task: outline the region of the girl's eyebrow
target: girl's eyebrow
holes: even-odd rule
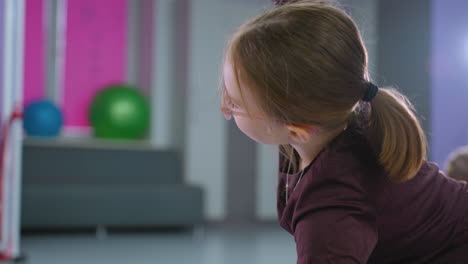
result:
[[[239,106],[243,105],[239,102],[239,101],[232,97],[230,97],[233,103]]]
[[[238,100],[234,98],[230,95],[225,87],[224,86],[225,92],[226,94],[229,99],[235,104],[239,106],[243,106],[242,105]]]

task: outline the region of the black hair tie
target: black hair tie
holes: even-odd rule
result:
[[[275,6],[280,6],[285,4],[285,1],[283,0],[275,0],[273,1]]]
[[[362,99],[363,101],[368,102],[372,101],[372,100],[376,95],[378,91],[379,87],[371,82],[370,82],[366,92],[363,98]]]
[[[278,7],[284,5],[294,3],[299,1],[301,0],[273,0],[274,5]]]

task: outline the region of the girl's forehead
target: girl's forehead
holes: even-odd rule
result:
[[[226,94],[230,99],[236,103],[240,103],[242,101],[241,98],[241,93],[238,81],[235,74],[234,75],[234,70],[232,66],[233,65],[228,62],[230,61],[226,61],[223,66],[223,75],[224,87]]]
[[[253,111],[256,110],[256,102],[253,97],[254,97],[247,83],[243,81],[239,74],[235,74],[236,70],[231,62],[227,58],[223,65],[223,73],[224,85],[227,95],[231,101],[238,105],[249,109]]]

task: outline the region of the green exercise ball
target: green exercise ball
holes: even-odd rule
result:
[[[89,111],[89,119],[94,131],[95,136],[99,138],[124,139],[141,139],[147,136],[150,125],[150,107],[148,101],[142,93],[135,88],[123,85],[114,85],[101,90],[95,97],[92,102]]]

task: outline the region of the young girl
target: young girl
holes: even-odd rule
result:
[[[394,89],[378,87],[370,81],[366,50],[356,25],[347,14],[323,1],[288,1],[248,21],[237,30],[227,45],[223,67],[223,95],[222,112],[228,120],[233,118],[241,131],[257,142],[279,145],[280,155],[277,206],[280,225],[294,236],[297,247],[298,264],[342,263],[468,263],[468,195],[466,183],[450,179],[440,172],[436,164],[425,161],[426,149],[425,135],[409,101]]]

